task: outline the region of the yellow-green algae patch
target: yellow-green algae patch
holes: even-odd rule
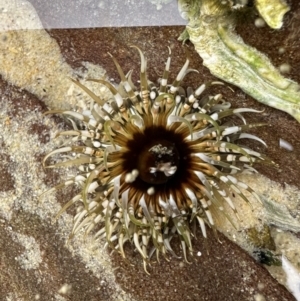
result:
[[[283,23],[283,18],[286,12],[287,12],[291,9],[290,8],[286,2],[285,0],[271,0],[273,1],[265,0],[256,0],[256,7],[263,18],[266,22],[271,28],[278,29],[282,27]]]

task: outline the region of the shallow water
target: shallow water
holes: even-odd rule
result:
[[[136,83],[139,75],[140,57],[129,45],[138,45],[148,59],[148,72],[150,80],[154,81],[161,76],[168,53],[168,45],[172,51],[171,77],[176,75],[185,61],[185,49],[177,39],[184,28],[185,21],[180,18],[174,1],[163,6],[161,10],[149,2],[132,1],[124,2],[111,1],[109,5],[104,1],[74,1],[71,5],[67,3],[31,1],[36,12],[24,1],[2,1],[0,65],[1,112],[0,187],[0,243],[1,261],[0,300],[214,300],[260,300],[262,294],[267,300],[294,300],[293,296],[270,275],[267,269],[281,282],[285,283],[285,273],[277,266],[266,267],[250,256],[254,250],[253,243],[248,241],[246,229],[267,224],[276,246],[274,253],[280,257],[282,253],[299,269],[299,233],[285,232],[276,226],[276,216],[267,217],[258,205],[252,211],[237,200],[242,221],[236,231],[228,222],[219,220],[221,245],[213,234],[209,232],[208,241],[204,243],[199,230],[194,241],[195,255],[188,264],[174,258],[168,262],[162,258],[160,263],[154,262],[149,270],[151,275],[145,275],[139,255],[129,243],[126,247],[128,262],[123,260],[117,252],[111,254],[81,234],[67,245],[65,243],[71,230],[74,211],[69,211],[54,223],[54,218],[60,207],[75,194],[71,188],[39,199],[39,195],[74,172],[71,168],[66,170],[44,170],[41,163],[43,156],[59,144],[53,138],[59,130],[66,128],[66,122],[62,119],[42,115],[48,109],[58,108],[63,109],[83,106],[87,99],[70,81],[68,77],[100,77],[105,75],[114,82],[118,82],[119,78],[108,52],[112,53],[125,71],[134,69],[133,78]],[[271,126],[252,131],[267,143],[268,149],[256,143],[249,144],[254,150],[265,153],[279,165],[279,169],[262,166],[256,167],[263,176],[246,176],[246,183],[256,191],[288,212],[296,223],[300,221],[299,173],[300,159],[299,123],[287,114],[258,103],[237,88],[213,87],[212,94],[221,93],[236,107],[251,107],[265,112],[258,116],[247,116],[247,122],[267,122]],[[237,30],[245,41],[268,55],[277,66],[286,61],[293,67],[289,76],[300,83],[299,66],[300,58],[298,35],[300,5],[294,1],[285,21],[285,27],[276,33],[266,27],[257,29],[254,25],[255,15],[240,21]],[[202,60],[194,50],[192,44],[188,43],[186,48],[191,60],[190,66],[198,70],[200,74],[192,73],[186,77],[184,85],[195,87],[201,83],[215,79],[202,64]],[[288,141],[293,147],[293,152],[279,147],[280,138]],[[285,53],[277,52],[280,47],[284,47]],[[180,253],[180,248],[175,246],[175,252]],[[104,96],[107,91],[100,89]]]

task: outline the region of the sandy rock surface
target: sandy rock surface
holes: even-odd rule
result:
[[[225,221],[219,223],[220,230],[219,237],[221,245],[211,232],[206,243],[199,234],[194,241],[195,255],[190,264],[174,259],[153,264],[149,270],[152,275],[145,274],[138,253],[129,245],[125,246],[129,261],[124,261],[117,252],[112,253],[82,234],[67,242],[76,209],[72,208],[55,221],[56,212],[75,194],[76,187],[71,187],[39,197],[42,193],[74,174],[74,169],[43,169],[42,162],[44,155],[64,142],[54,138],[57,133],[69,126],[66,120],[56,116],[42,115],[49,109],[83,107],[87,97],[70,82],[69,77],[105,76],[118,82],[119,78],[107,51],[111,52],[126,71],[134,69],[133,78],[138,79],[139,55],[127,45],[135,44],[143,49],[148,59],[149,77],[154,80],[161,75],[168,52],[167,46],[171,47],[173,55],[172,70],[176,75],[185,60],[185,51],[177,39],[184,27],[166,27],[114,28],[42,30],[42,23],[30,5],[12,7],[4,0],[6,19],[1,19],[8,27],[8,22],[22,24],[22,16],[31,20],[36,29],[7,31],[3,29],[0,33],[0,207],[0,300],[18,301],[23,300],[183,300],[257,300],[263,295],[267,301],[296,300],[280,282],[285,284],[285,274],[277,267],[270,267],[270,271],[278,280],[274,279],[264,266],[251,257],[244,249],[251,253],[254,249],[247,243],[246,227],[264,224],[273,225],[274,221],[254,202],[253,212],[237,200],[242,219],[240,226],[236,231]],[[211,93],[221,93],[236,106],[265,110],[262,114],[246,117],[249,122],[266,122],[271,125],[254,132],[267,142],[268,148],[255,143],[251,147],[268,155],[279,164],[279,169],[258,167],[261,176],[244,176],[243,180],[266,198],[289,212],[295,223],[300,221],[299,176],[300,158],[299,124],[286,114],[258,103],[236,88],[216,87]],[[300,21],[296,14],[300,12],[300,5],[294,1],[284,28],[276,33],[265,28],[256,28],[250,17],[239,25],[237,30],[249,44],[268,54],[276,66],[288,62],[291,66],[291,78],[300,82],[299,68],[300,60],[299,44],[296,31],[300,26]],[[271,234],[275,242],[277,252],[286,254],[294,265],[299,264],[299,234],[271,228]],[[191,67],[199,70],[199,74],[187,76],[185,84],[194,87],[213,78],[189,43],[187,48],[192,58]],[[279,147],[279,138],[287,140],[294,148],[292,152]],[[37,0],[32,2],[38,10],[38,15],[45,15]],[[108,91],[99,89],[98,93],[105,96]],[[279,47],[286,49],[284,53],[278,54]],[[255,30],[256,35],[250,35]]]

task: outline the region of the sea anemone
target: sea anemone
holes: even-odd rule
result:
[[[43,163],[48,168],[76,165],[80,168],[78,175],[53,188],[52,191],[74,183],[80,185],[80,192],[61,209],[59,215],[76,202],[81,204],[75,217],[72,236],[82,229],[88,233],[93,230],[96,240],[105,239],[106,244],[119,251],[125,258],[124,245],[127,241],[132,243],[142,257],[145,270],[153,253],[162,254],[166,257],[168,253],[176,256],[170,241],[175,235],[180,238],[183,256],[187,261],[187,251],[193,255],[192,239],[193,235],[192,224],[199,224],[202,234],[206,238],[206,225],[214,229],[214,212],[221,210],[226,217],[231,219],[224,209],[224,203],[228,204],[236,215],[237,211],[231,197],[234,193],[249,203],[248,199],[242,191],[247,191],[258,198],[254,191],[246,184],[237,180],[233,173],[255,170],[251,165],[255,162],[272,163],[267,157],[246,147],[236,144],[238,140],[246,138],[264,142],[256,136],[243,132],[249,128],[264,125],[260,123],[248,125],[241,113],[248,112],[260,112],[253,109],[245,108],[230,109],[230,104],[224,100],[220,94],[213,96],[202,96],[205,88],[214,82],[202,84],[194,91],[189,87],[186,92],[180,85],[185,75],[190,72],[188,58],[172,84],[167,84],[171,59],[170,51],[162,78],[158,87],[147,79],[145,57],[138,47],[133,46],[138,50],[141,58],[140,83],[140,90],[136,89],[131,78],[131,71],[125,75],[116,59],[112,57],[121,79],[120,84],[116,87],[104,80],[89,79],[107,87],[112,93],[112,98],[104,101],[81,83],[73,81],[91,96],[91,110],[81,112],[54,110],[47,114],[59,113],[71,118],[74,129],[59,133],[60,136],[68,136],[70,145],[54,150],[45,157]],[[63,153],[74,154],[66,160],[46,164],[50,157],[56,157]],[[238,116],[239,124],[235,124],[226,117],[233,115]]]

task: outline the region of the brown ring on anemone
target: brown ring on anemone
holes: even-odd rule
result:
[[[194,91],[190,89],[184,90],[180,85],[184,77],[188,72],[189,59],[188,58],[172,84],[167,84],[171,60],[171,50],[159,87],[147,80],[146,63],[142,50],[134,46],[139,51],[141,59],[140,90],[136,89],[131,78],[131,71],[126,76],[116,60],[112,57],[121,79],[120,84],[116,87],[104,80],[89,79],[108,87],[113,95],[113,100],[104,101],[93,92],[77,81],[72,80],[92,98],[92,110],[81,112],[53,110],[46,114],[60,113],[73,119],[74,130],[62,132],[59,135],[72,137],[70,145],[53,151],[44,158],[43,165],[49,168],[75,165],[79,166],[79,174],[72,179],[53,188],[50,192],[76,182],[82,187],[81,192],[68,202],[59,212],[58,216],[75,203],[82,203],[75,218],[71,237],[84,227],[87,234],[93,230],[96,240],[106,240],[106,244],[119,251],[125,259],[124,245],[127,241],[132,242],[142,257],[145,271],[153,253],[166,255],[169,253],[177,257],[171,246],[171,240],[176,234],[180,238],[183,255],[187,262],[187,251],[193,255],[191,224],[198,223],[205,239],[207,225],[215,230],[213,213],[227,203],[237,216],[237,210],[229,194],[235,193],[250,204],[243,190],[259,198],[248,185],[239,181],[234,177],[234,173],[256,170],[251,166],[255,162],[275,164],[264,155],[238,144],[239,139],[253,139],[265,144],[260,138],[244,132],[250,128],[266,125],[262,123],[247,124],[241,113],[248,112],[260,113],[250,108],[231,109],[230,104],[224,100],[220,94],[213,96],[202,96],[203,91],[209,86],[220,82],[213,82],[202,84]],[[62,153],[77,153],[73,158],[46,165],[49,157],[58,156]],[[241,122],[237,125],[230,122],[224,122],[224,118],[233,115],[240,117]],[[229,220],[229,215],[223,212]]]

